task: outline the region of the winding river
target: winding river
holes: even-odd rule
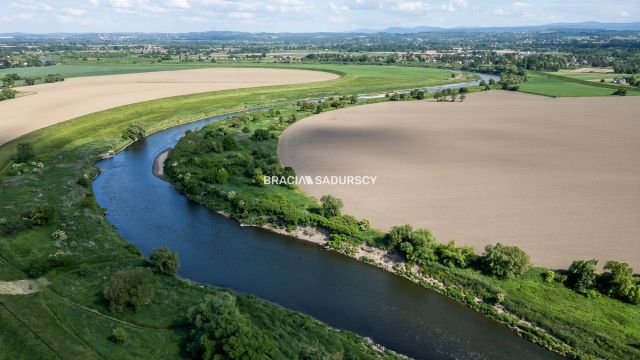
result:
[[[164,150],[175,145],[186,130],[195,130],[210,122],[222,120],[229,116],[220,116],[176,127],[154,134],[132,145],[115,156],[97,163],[102,171],[93,184],[98,203],[108,211],[107,217],[122,235],[148,255],[154,249],[164,245],[179,253],[182,265],[179,275],[196,281],[248,293],[314,317],[334,327],[351,330],[393,350],[419,359],[555,359],[555,355],[519,337],[505,327],[448,298],[389,273],[306,242],[254,228],[242,227],[235,222],[188,200],[169,184],[152,175],[151,169],[155,157]]]

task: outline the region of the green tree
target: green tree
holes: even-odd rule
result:
[[[16,91],[9,87],[6,86],[2,88],[2,89],[0,92],[0,101],[5,100],[14,99],[16,96]]]
[[[170,251],[167,247],[161,247],[151,253],[149,261],[153,268],[155,272],[166,274],[174,275],[178,270],[180,266],[178,254]]]
[[[609,296],[614,297],[634,303],[638,303],[634,296],[637,291],[637,287],[634,282],[633,275],[633,269],[628,264],[615,261],[608,261],[604,267],[605,272],[598,279],[603,293],[607,294]]]
[[[455,245],[455,241],[451,240],[450,242],[445,245],[440,245],[437,250],[437,255],[440,262],[445,265],[451,267],[457,267],[464,268],[468,266],[473,258],[475,254],[473,248],[466,246],[459,247]]]
[[[230,151],[238,149],[238,145],[235,140],[234,138],[229,135],[225,135],[222,140],[222,144],[224,152],[225,151]]]
[[[392,248],[399,246],[404,242],[409,242],[413,230],[412,225],[406,224],[404,225],[400,225],[392,227],[386,236],[388,244]]]
[[[262,141],[267,140],[271,138],[271,135],[269,131],[264,129],[256,129],[253,134],[252,133],[251,139],[255,141]]]
[[[105,285],[103,292],[105,298],[108,302],[112,313],[121,312],[130,307],[136,309],[151,302],[155,296],[156,286],[152,271],[146,268],[130,268],[121,270],[112,275]]]
[[[120,327],[116,327],[118,328],[114,328],[112,332],[111,339],[115,344],[122,344],[128,341],[129,337],[129,334],[124,328]]]
[[[321,204],[321,211],[322,215],[328,218],[340,215],[341,210],[343,206],[343,202],[339,199],[330,195],[325,195],[320,198]]]
[[[227,292],[221,292],[214,295],[207,295],[202,303],[190,309],[187,317],[194,327],[190,335],[190,342],[187,349],[191,354],[200,359],[207,360],[240,359],[253,360],[270,358],[270,354],[275,347],[273,339],[254,325],[244,316],[240,312],[237,306],[235,297]]]
[[[522,250],[515,246],[506,246],[499,243],[495,245],[487,245],[481,260],[484,269],[487,273],[500,278],[510,278],[519,276],[528,270],[530,263],[530,257]]]
[[[594,259],[589,260],[575,260],[570,266],[568,270],[567,280],[570,287],[580,293],[586,293],[594,287],[596,279],[596,275],[595,271],[598,261]]]

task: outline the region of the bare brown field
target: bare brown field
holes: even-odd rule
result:
[[[470,95],[464,103],[408,102],[389,102],[328,112],[301,120],[283,133],[279,145],[280,158],[285,165],[294,167],[298,175],[378,175],[376,185],[304,185],[303,190],[318,198],[327,193],[344,200],[346,213],[370,219],[373,225],[382,229],[405,223],[430,229],[442,241],[455,240],[482,250],[486,244],[500,242],[519,246],[529,253],[536,265],[565,268],[575,259],[622,260],[640,270],[640,97],[566,98],[555,99],[510,92],[492,91]]]
[[[60,122],[91,113],[119,106],[155,99],[201,92],[263,86],[303,83],[335,79],[337,75],[326,72],[286,69],[242,68],[210,68],[205,69],[170,71],[74,78],[68,79],[63,82],[51,84],[43,84],[17,89],[30,94],[14,99],[0,102],[0,145],[26,133]]]

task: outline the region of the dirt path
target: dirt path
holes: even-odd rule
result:
[[[298,175],[363,175],[378,176],[377,184],[366,186],[342,185],[302,185],[305,191],[318,198],[325,194],[332,194],[344,200],[346,213],[370,219],[373,225],[382,229],[405,223],[428,228],[443,242],[454,239],[459,243],[473,246],[481,252],[486,244],[499,242],[517,245],[529,253],[537,265],[566,268],[572,260],[595,258],[602,264],[613,259],[627,262],[640,272],[640,120],[640,97],[569,98],[555,99],[517,93],[493,91],[470,95],[464,103],[406,102],[389,102],[328,112],[301,120],[282,133],[279,151],[284,165],[293,167]]]
[[[16,89],[32,94],[0,102],[0,145],[26,133],[83,115],[124,105],[161,98],[209,91],[311,82],[335,79],[338,75],[316,71],[285,69],[241,68],[211,68],[205,69],[170,71],[118,75],[72,78],[59,83],[30,86]]]

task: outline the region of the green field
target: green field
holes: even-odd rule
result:
[[[579,72],[574,72],[561,71],[557,72],[553,72],[552,74],[563,76],[576,79],[599,82],[601,79],[605,79],[606,82],[609,82],[615,78],[634,76],[634,74],[630,74],[614,73],[613,72],[607,73],[589,73],[587,72],[583,73]]]
[[[229,112],[287,103],[303,98],[349,93],[385,91],[454,82],[447,71],[378,66],[366,67],[332,66],[329,70],[347,73],[342,78],[325,82],[224,91],[183,96],[130,105],[88,115],[33,132],[0,147],[0,218],[14,219],[45,205],[55,207],[57,214],[52,224],[23,230],[11,235],[0,235],[0,280],[16,280],[59,249],[68,254],[69,263],[46,271],[44,275],[52,284],[44,290],[29,296],[0,295],[0,317],[3,329],[0,333],[0,358],[61,358],[65,359],[122,358],[168,358],[184,357],[186,330],[175,324],[184,324],[185,313],[189,307],[201,301],[204,295],[221,291],[213,288],[194,286],[170,276],[157,276],[158,294],[153,302],[135,312],[110,314],[101,295],[103,284],[114,271],[129,266],[143,266],[143,262],[108,222],[102,212],[93,205],[89,190],[76,183],[84,174],[95,175],[95,162],[101,154],[119,150],[131,143],[121,136],[129,124],[137,123],[143,127],[147,134],[182,123]],[[347,332],[337,332],[305,316],[294,313],[248,296],[237,295],[241,310],[253,323],[278,339],[274,358],[292,358],[304,353],[314,353],[323,358],[369,358],[394,357],[387,353],[380,353],[363,344],[363,340]],[[32,142],[38,160],[45,164],[42,172],[8,177],[18,142]],[[133,340],[123,345],[115,345],[107,338],[115,326],[124,326],[131,334]],[[63,229],[72,241],[57,246],[49,237],[57,229]],[[323,66],[308,66],[320,70]]]
[[[535,74],[530,74],[526,82],[519,84],[519,90],[523,92],[540,95],[554,97],[574,97],[597,96],[610,96],[616,89],[613,89],[577,83],[556,78]],[[629,91],[627,95],[639,95],[639,92],[633,92]]]
[[[184,65],[180,64],[170,65],[161,64],[139,65],[119,65],[115,64],[109,65],[62,65],[56,65],[41,67],[32,67],[16,68],[0,69],[0,76],[11,73],[16,73],[22,77],[42,77],[48,74],[58,73],[67,78],[87,76],[94,76],[133,73],[161,71],[200,68],[204,66],[200,65]]]

